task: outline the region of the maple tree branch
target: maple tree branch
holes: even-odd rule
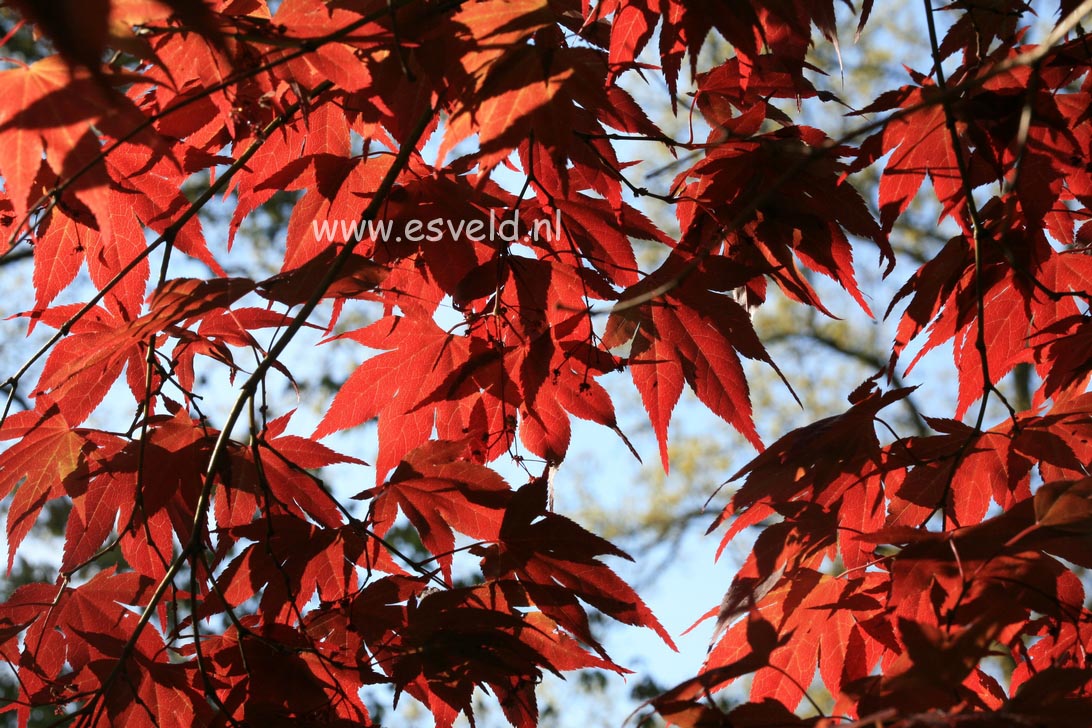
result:
[[[235,728],[242,728],[241,724],[231,714],[220,698],[212,682],[203,648],[201,642],[200,618],[196,610],[196,597],[198,585],[198,563],[204,560],[203,550],[198,550],[197,557],[190,560],[190,572],[191,628],[193,632],[192,640],[197,668],[201,678],[205,696],[216,706],[229,724]],[[212,581],[210,571],[208,580]]]
[[[121,540],[121,535],[119,534],[108,543],[97,551],[91,556],[67,570],[59,572],[59,575],[62,579],[69,580],[82,569],[97,561],[101,558],[119,547]]]
[[[397,56],[402,70],[406,78],[410,83],[414,83],[417,79],[409,67],[401,39],[397,17],[397,9],[394,4],[393,0],[386,0],[387,9]]]
[[[607,160],[596,146],[590,143],[591,135],[579,135],[584,137],[585,142],[604,166],[610,169],[618,180],[622,182],[636,197],[647,197],[674,205],[681,201],[688,200],[700,205],[700,201],[691,198],[653,192],[644,187],[638,187],[628,179],[623,172],[612,165],[609,165]]]
[[[1084,18],[1092,12],[1092,0],[1085,0],[1063,18],[1062,18],[1047,37],[1036,48],[1019,55],[1012,59],[1010,68],[1004,68],[1005,72],[1018,65],[1033,65],[1038,63],[1048,55],[1052,46],[1061,40],[1072,30],[1077,27]]]
[[[240,391],[215,444],[205,471],[206,475],[198,510],[198,520],[194,520],[194,527],[202,526],[207,509],[214,476],[225,451],[230,431],[239,420],[248,399],[257,392],[258,385],[287,346],[306,324],[309,317],[342,270],[356,247],[357,241],[351,238],[337,255],[309,298],[282,333],[271,346],[257,367],[240,387]],[[360,219],[374,220],[395,182],[415,151],[417,143],[424,134],[439,108],[438,103],[419,119],[414,128],[407,137],[378,186]]]
[[[931,0],[923,0],[934,71],[950,145],[955,159],[970,224],[973,249],[973,274],[976,308],[975,348],[978,354],[983,382],[981,399],[972,432],[963,442],[952,461],[944,489],[935,507],[927,518],[926,522],[939,510],[943,515],[944,525],[948,523],[950,515],[947,511],[947,504],[956,473],[968,450],[971,442],[982,433],[990,394],[995,393],[1008,410],[1015,424],[1015,411],[993,382],[990,371],[986,333],[985,291],[982,276],[982,248],[985,232],[980,213],[973,195],[973,187],[967,160],[964,155],[951,98],[947,93],[947,82],[941,59],[938,38]]]
[[[881,728],[894,718],[901,718],[906,716],[900,716],[898,710],[894,708],[886,708],[870,714],[858,720],[844,726],[841,728]]]
[[[19,371],[0,386],[11,385],[13,394],[19,380],[36,360],[69,331],[72,325],[97,305],[110,289],[158,246],[176,234],[202,207],[218,193],[258,150],[271,133],[287,122],[302,106],[302,102],[296,102],[285,113],[265,127],[255,140],[233,164],[158,238],[151,243],[126,266],[101,290],[66,322],[54,335]],[[94,705],[99,696],[104,696],[135,649],[138,637],[152,617],[154,610],[190,555],[195,538],[200,545],[200,532],[195,530],[189,542],[180,555],[172,560],[134,628],[133,634],[126,643],[118,660],[89,705]],[[332,82],[325,82],[315,89],[316,95],[332,87]],[[8,410],[6,406],[1,421],[6,418]]]
[[[5,253],[0,255],[0,266],[4,266],[20,262],[34,257],[34,253],[33,249],[17,249],[13,248]]]
[[[934,71],[937,81],[937,87],[941,91],[940,102],[951,147],[955,159],[971,229],[974,259],[974,282],[977,312],[975,347],[979,355],[983,384],[982,400],[974,429],[981,432],[990,393],[996,391],[990,373],[985,335],[986,318],[985,313],[985,294],[983,289],[981,248],[983,243],[984,229],[977,203],[974,198],[969,168],[963,150],[951,99],[943,92],[948,88],[940,54],[939,43],[931,0],[923,0]]]
[[[945,629],[950,633],[953,626],[955,615],[968,591],[971,583],[967,578],[954,538],[949,536],[946,540],[949,547],[953,555],[960,581],[960,591],[951,609],[948,610],[945,616]]]
[[[160,550],[153,537],[144,504],[145,470],[147,455],[147,441],[149,425],[153,410],[153,387],[157,352],[156,347],[157,331],[149,335],[146,345],[144,393],[143,399],[138,405],[138,413],[142,413],[138,443],[137,468],[137,480],[135,488],[135,504],[125,529],[133,528],[133,522],[138,513],[143,514],[142,523],[146,542],[153,548],[162,565],[166,567],[170,560]],[[155,290],[160,290],[166,282],[175,235],[164,236],[163,243],[164,250]],[[204,676],[202,656],[196,636],[195,643],[199,668]],[[191,565],[191,580],[194,592],[197,587],[192,576],[197,572]]]
[[[148,515],[144,509],[144,477],[147,455],[147,438],[150,419],[156,350],[155,345],[157,334],[152,332],[146,345],[147,349],[145,365],[145,389],[143,401],[138,404],[138,411],[143,411],[138,442],[137,467],[137,480],[135,488],[135,503],[123,532],[133,528],[135,534],[133,523],[139,513],[143,515],[142,522],[146,541],[154,550],[164,568],[170,561],[161,552],[151,533]],[[164,260],[157,289],[164,284],[171,243],[167,242],[165,251]]]
[[[436,575],[436,571],[427,569],[424,564],[437,558],[437,555],[423,561],[415,560],[384,537],[378,534],[359,519],[337,498],[330,491],[321,479],[291,461],[264,439],[259,437],[254,440],[258,447],[268,449],[287,467],[300,473],[309,478],[338,511],[344,516],[349,524],[361,535],[376,541],[390,553],[424,577],[445,589],[450,586]]]
[[[140,706],[147,715],[150,721],[155,722],[158,718],[156,714],[142,697],[133,681],[132,676],[125,672],[124,679],[128,687],[131,694],[131,699],[139,706]]]
[[[172,563],[167,575],[161,581],[145,609],[139,627],[143,628],[165,590],[166,585],[178,572],[182,565],[193,551],[200,547],[211,502],[211,495],[230,437],[230,432],[240,418],[247,403],[255,394],[259,385],[287,346],[305,325],[307,320],[349,259],[357,242],[350,238],[334,260],[308,300],[269,349],[266,355],[240,388],[240,393],[227,417],[209,457],[204,484],[198,500],[190,539]],[[417,145],[440,107],[438,103],[423,114],[402,144],[394,160],[378,186],[361,219],[373,220],[385,201],[396,180],[415,151]],[[134,645],[139,629],[129,641]]]
[[[865,571],[874,566],[893,560],[896,557],[892,554],[880,556],[858,566],[851,568],[846,568],[837,573],[833,574],[834,578],[840,579],[852,573],[860,571]],[[854,532],[859,534],[863,532],[854,530]]]
[[[16,666],[18,663],[18,659],[13,659],[9,656],[4,648],[0,646],[0,657],[11,672],[14,679],[23,695],[30,695],[31,693]],[[21,701],[15,698],[4,698],[5,705],[15,704],[24,705],[29,708],[35,706],[29,701]]]

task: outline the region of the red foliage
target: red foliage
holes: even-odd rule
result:
[[[32,707],[53,706],[74,725],[371,725],[360,689],[383,683],[424,703],[441,727],[470,712],[475,689],[491,691],[514,726],[537,724],[535,685],[544,674],[592,667],[621,672],[592,632],[589,610],[672,639],[637,594],[603,561],[625,553],[548,507],[548,482],[568,453],[573,415],[620,432],[602,376],[628,368],[667,461],[668,426],[684,387],[760,449],[723,514],[729,541],[744,527],[767,523],[716,614],[717,638],[700,673],[651,702],[677,726],[1085,725],[1092,702],[1092,619],[1077,568],[1092,568],[1090,337],[1092,161],[1092,56],[1077,24],[1086,6],[1062,1],[1057,30],[1040,45],[1025,45],[1028,4],[952,2],[954,25],[933,43],[933,70],[873,100],[858,131],[840,140],[796,122],[773,101],[835,100],[807,79],[813,32],[836,38],[834,0],[717,1],[645,0],[282,0],[272,14],[263,0],[12,1],[59,54],[0,72],[0,221],[10,252],[34,245],[33,307],[21,315],[56,332],[4,385],[13,392],[0,424],[0,497],[8,497],[8,567],[48,501],[71,502],[57,583],[26,584],[0,606],[0,655],[16,671],[20,695],[6,707],[26,723]],[[932,434],[890,438],[880,412],[911,394],[876,376],[852,394],[848,411],[791,432],[762,451],[741,357],[773,364],[742,303],[761,305],[771,282],[787,297],[827,314],[810,274],[835,280],[871,315],[854,273],[853,252],[878,253],[881,274],[895,267],[890,234],[926,181],[956,235],[906,281],[889,371],[913,343],[922,354],[950,341],[960,390],[950,419],[927,419]],[[306,326],[333,332],[348,301],[370,302],[375,321],[339,335],[370,351],[333,398],[312,437],[287,433],[291,412],[270,420],[265,390],[278,374],[294,383],[281,355]],[[210,253],[197,213],[218,194],[235,196],[228,236],[278,192],[298,192],[276,274],[263,280],[226,276],[227,256]],[[693,78],[693,110],[713,129],[705,143],[669,140],[617,81],[629,71],[661,75],[672,94],[714,30],[731,42],[735,56]],[[680,171],[670,190],[681,234],[669,237],[624,198],[652,193],[628,180],[614,141],[637,138],[678,152]],[[334,464],[366,466],[318,440],[377,419],[376,479],[352,508],[311,471]],[[1032,366],[1041,383],[1032,406],[988,429],[983,419],[999,380],[1019,365]],[[223,366],[239,391],[217,428],[202,411],[200,371]],[[135,407],[128,430],[85,426],[112,390]],[[877,216],[853,186],[851,174],[880,162]],[[389,223],[389,233],[325,237],[314,222]],[[707,697],[750,675],[748,701],[725,714]],[[490,464],[508,454],[527,469],[528,483],[513,488]],[[85,269],[95,292],[85,303],[53,305]],[[830,715],[805,717],[816,678],[834,698]],[[664,262],[649,274],[639,266],[633,239],[653,241]],[[405,553],[390,539],[397,523],[413,530],[426,558]],[[206,278],[169,277],[172,255],[204,263]],[[659,69],[637,61],[657,36]],[[1013,669],[1004,681],[985,662],[1000,655]],[[208,184],[195,199],[179,190],[196,178]],[[523,179],[519,195],[504,189],[499,175]],[[520,233],[520,245],[491,227],[499,221]],[[455,564],[476,565],[476,576],[455,578]],[[16,393],[32,408],[11,413]]]

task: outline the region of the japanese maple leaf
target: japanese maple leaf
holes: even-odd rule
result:
[[[794,710],[805,697],[800,686],[809,684],[817,668],[824,683],[833,695],[840,695],[843,685],[866,676],[878,660],[879,654],[864,650],[858,624],[880,611],[882,603],[868,591],[867,586],[881,586],[879,578],[871,578],[871,585],[864,579],[840,579],[812,572],[804,572],[794,575],[791,589],[771,594],[783,600],[784,613],[778,624],[780,634],[793,636],[784,646],[775,650],[769,659],[770,666],[759,670],[755,675],[751,690],[751,700],[773,699]],[[762,615],[773,618],[773,609],[765,609]],[[855,646],[861,651],[854,653],[848,652]]]
[[[60,0],[56,2],[44,2],[33,0],[13,0],[12,4],[20,13],[38,25],[72,66],[82,65],[101,79],[101,57],[107,40],[110,0],[92,0],[86,3],[75,0]]]
[[[201,647],[209,664],[214,665],[218,694],[228,714],[234,715],[240,724],[263,725],[305,725],[317,722],[333,725],[372,726],[367,710],[357,693],[362,679],[370,683],[381,681],[383,677],[370,672],[366,667],[347,666],[348,661],[356,662],[359,656],[346,657],[345,662],[330,660],[317,651],[328,647],[325,641],[318,641],[310,634],[287,624],[260,621],[253,617],[242,617],[239,628],[231,624],[222,634],[207,635]],[[223,719],[222,710],[217,717]]]
[[[66,419],[75,424],[83,422],[100,403],[120,376],[127,363],[140,372],[143,368],[139,342],[125,336],[125,322],[101,307],[96,307],[74,325],[71,334],[58,342],[47,359],[33,394],[37,399],[45,396],[55,402]],[[61,311],[45,311],[41,316],[43,321],[50,325],[56,320],[59,327],[66,318],[63,314],[75,309],[65,306]]]
[[[461,459],[467,449],[466,443],[432,441],[407,454],[386,483],[377,488],[367,490],[355,497],[359,499],[371,499],[370,519],[376,532],[382,536],[393,526],[397,512],[401,510],[417,530],[425,547],[433,554],[449,583],[456,531],[481,541],[494,541],[499,534],[505,507],[510,497],[510,488],[500,475],[487,467]]]
[[[123,438],[92,431],[88,435],[95,447],[87,456],[87,476],[74,482],[67,493],[72,500],[72,509],[66,527],[61,572],[69,572],[93,557],[113,531],[119,518],[123,527],[137,500],[134,479],[128,477],[137,467],[137,459],[132,451],[125,451],[128,441]]]
[[[55,408],[43,408],[42,411],[26,411],[10,416],[0,432],[2,439],[19,439],[0,455],[0,498],[6,497],[14,490],[15,494],[7,514],[8,571],[10,572],[18,547],[33,525],[39,513],[47,501],[64,496],[76,481],[86,477],[86,454],[94,447],[86,435],[74,429]]]
[[[881,705],[912,713],[949,708],[963,700],[981,700],[969,686],[976,675],[978,661],[989,653],[990,643],[996,638],[996,627],[987,620],[981,620],[966,627],[943,628],[906,618],[899,618],[897,622],[904,652],[885,669],[882,675],[861,680],[854,688],[854,692],[863,692],[859,705],[861,713],[868,713]],[[992,678],[983,675],[984,679],[994,682]]]
[[[770,266],[769,274],[790,298],[807,303],[830,315],[797,268],[797,262],[840,283],[869,316],[872,312],[857,283],[849,234],[873,240],[890,272],[895,259],[885,232],[874,219],[860,194],[846,179],[848,168],[838,158],[853,153],[848,148],[835,145],[819,130],[807,127],[793,127],[757,136],[758,128],[740,131],[741,138],[722,139],[723,131],[714,131],[709,139],[715,149],[677,177],[675,185],[684,188],[686,198],[675,211],[684,232],[684,247],[714,249],[725,241],[729,252],[740,258],[757,257]]]
[[[357,531],[355,526],[332,528],[319,526],[292,515],[269,514],[262,519],[224,531],[224,536],[249,544],[227,566],[217,580],[217,588],[207,601],[204,616],[238,606],[260,591],[259,611],[272,623],[295,619],[315,594],[323,601],[334,601],[345,598],[357,589],[356,564],[365,565],[387,571],[395,569],[387,553],[380,560],[364,558],[366,535]]]
[[[322,526],[336,529],[344,523],[343,513],[321,479],[308,471],[339,463],[365,465],[364,461],[335,451],[309,438],[284,433],[292,412],[270,422],[258,440],[257,447],[232,447],[231,481],[228,487],[217,490],[214,506],[218,525],[222,528],[247,525],[260,505],[268,512],[270,508],[277,512],[285,511],[301,519],[310,518]]]
[[[753,423],[749,391],[738,355],[770,361],[754,331],[747,311],[734,299],[685,283],[659,298],[634,306],[627,302],[655,290],[661,278],[649,277],[625,293],[610,318],[604,344],[610,348],[632,341],[627,364],[658,438],[661,458],[665,471],[669,468],[667,434],[672,412],[679,399],[685,382],[712,411],[732,425],[758,449],[764,448]],[[665,272],[662,277],[670,279],[671,273]]]
[[[144,443],[130,442],[125,449],[109,462],[111,483],[120,493],[135,500],[120,512],[119,527],[121,552],[131,567],[138,572],[157,580],[163,578],[170,563],[174,539],[187,542],[192,532],[197,500],[200,494],[211,443],[205,430],[180,409],[174,416],[160,415],[149,418],[148,435]],[[137,467],[143,456],[143,468]]]
[[[44,310],[60,292],[74,280],[83,262],[85,253],[89,248],[96,247],[98,232],[74,220],[58,208],[51,215],[47,229],[39,238],[35,246],[34,286],[35,292],[35,310]],[[37,321],[32,319],[28,328],[32,328]]]
[[[309,300],[335,260],[340,257],[339,252],[334,246],[328,246],[316,256],[299,267],[276,275],[259,284],[261,294],[269,299],[291,306],[299,305]],[[386,279],[388,272],[386,268],[361,255],[352,254],[345,258],[338,277],[326,288],[323,297],[342,299],[355,297],[373,289]]]
[[[729,41],[738,55],[749,65],[764,45],[772,45],[779,54],[802,60],[810,42],[810,25],[813,21],[827,38],[835,38],[833,1],[828,0],[804,5],[783,0],[761,3],[748,1],[724,3],[713,0],[682,2],[678,0],[660,0],[650,3],[639,3],[632,0],[610,0],[597,4],[589,19],[596,20],[615,12],[610,39],[610,62],[624,68],[632,64],[651,38],[661,20],[659,51],[661,63],[672,97],[675,97],[679,73],[684,56],[690,54],[692,70],[696,71],[697,57],[710,31],[715,28]]]
[[[444,332],[430,319],[389,316],[363,329],[344,335],[364,345],[385,351],[369,358],[353,372],[338,392],[314,434],[317,438],[379,418],[380,451],[376,463],[376,480],[381,483],[388,472],[399,463],[404,455],[429,439],[435,424],[434,406],[418,407],[429,393],[441,386],[448,375],[470,359],[470,349],[466,338]]]
[[[603,554],[631,558],[605,540],[590,533],[568,518],[547,511],[547,486],[545,478],[536,478],[518,490],[505,511],[498,542],[480,550],[483,574],[503,587],[514,577],[530,602],[559,625],[606,657],[605,652],[592,635],[586,614],[578,599],[587,603],[619,622],[650,628],[669,646],[676,649],[670,635],[639,596],[607,566],[598,559]]]
[[[607,202],[585,195],[571,195],[569,199],[557,201],[564,237],[577,246],[587,262],[601,271],[616,285],[631,286],[639,281],[639,271],[631,238],[669,243],[669,239],[641,212],[626,202],[613,210]],[[562,241],[555,241],[551,247],[556,250],[564,249]]]
[[[938,49],[941,60],[961,50],[970,58],[980,58],[986,55],[995,39],[1003,39],[1007,43],[1014,35],[1016,29],[1021,20],[1021,13],[1032,8],[1021,0],[1004,0],[996,5],[990,6],[967,0],[956,0],[950,7],[959,14],[957,19],[948,30]]]
[[[520,638],[527,628],[518,612],[491,608],[486,589],[457,588],[434,592],[408,604],[405,614],[405,626],[399,630],[397,645],[382,663],[398,689],[404,689],[433,710],[437,726],[450,726],[452,718],[460,711],[472,716],[471,695],[476,684],[490,686],[506,706],[505,713],[518,728],[532,728],[537,722],[537,707],[532,686],[541,679],[543,667],[549,669],[548,657],[536,650],[536,644]]]
[[[371,87],[374,81],[372,74],[363,71],[360,53],[362,49],[378,48],[387,36],[377,22],[370,27],[366,25],[339,42],[323,43],[313,51],[289,62],[287,69],[297,81],[309,87],[328,79],[334,81],[338,87],[352,93]],[[332,4],[316,0],[288,0],[279,4],[273,18],[279,33],[289,38],[304,40],[334,33],[359,20],[367,5]],[[321,135],[328,132],[319,126],[314,131]]]
[[[454,111],[439,151],[439,159],[443,160],[458,143],[476,132],[479,136],[484,167],[489,169],[506,156],[524,137],[531,114],[549,103],[572,74],[572,69],[560,66],[555,69],[543,67],[534,47],[524,45],[524,41],[550,22],[552,13],[545,0],[523,0],[514,3],[488,0],[463,6],[453,19],[466,28],[467,50],[461,57],[461,64],[472,90]]]
[[[125,96],[101,88],[86,72],[71,73],[66,63],[57,56],[50,56],[29,66],[0,72],[0,166],[16,216],[22,218],[44,191],[34,187],[44,163],[56,178],[71,179],[70,189],[94,214],[100,232],[109,238],[113,234],[109,218],[112,210],[108,191],[109,179],[100,158],[101,147],[95,128],[118,139],[127,136],[147,119]],[[155,142],[146,134],[136,139],[147,145]]]
[[[735,474],[733,480],[746,475],[746,481],[733,496],[729,512],[737,512],[763,502],[786,502],[797,499],[801,492],[814,487],[813,499],[832,482],[839,482],[843,475],[859,477],[864,463],[879,456],[880,448],[875,432],[875,418],[879,410],[907,396],[913,389],[903,388],[883,393],[873,389],[853,398],[851,407],[845,413],[827,418],[788,433]]]
[[[120,658],[126,642],[134,632],[140,616],[125,605],[144,604],[155,584],[152,580],[134,572],[116,573],[116,567],[108,567],[99,572],[89,581],[77,587],[57,585],[49,603],[41,604],[41,615],[28,630],[25,636],[25,651],[35,659],[23,662],[46,679],[56,679],[64,668],[68,684],[80,685],[90,692],[99,688],[106,673],[101,672],[104,665],[108,671]],[[154,662],[167,662],[163,640],[156,629],[145,629],[133,640],[134,652]]]
[[[190,279],[171,279],[152,296],[150,312],[134,320],[124,310],[116,314],[98,307],[71,326],[72,335],[61,340],[52,350],[35,389],[35,397],[48,393],[72,422],[80,423],[97,407],[127,364],[132,372],[145,372],[144,347],[149,337],[159,334],[169,327],[225,307],[252,289],[254,284],[246,279],[221,278],[209,281]],[[33,314],[49,325],[59,327],[67,325],[65,314],[76,310],[69,306]],[[133,395],[141,399],[145,394],[141,386]]]
[[[941,344],[953,339],[953,358],[959,374],[959,393],[955,414],[960,418],[988,387],[1010,372],[1017,364],[1033,362],[1032,338],[1047,344],[1047,335],[1077,312],[1072,298],[1051,296],[1028,282],[1028,269],[1036,269],[1052,290],[1065,290],[1082,286],[1088,271],[1088,260],[1075,259],[1075,270],[1064,264],[1066,257],[1055,254],[1042,232],[1019,228],[1011,231],[990,230],[1000,238],[999,244],[984,249],[978,265],[974,261],[974,243],[970,236],[958,236],[949,241],[936,257],[916,272],[898,293],[893,303],[910,296],[910,302],[901,318],[893,351],[895,358],[928,324],[928,336],[906,370],[911,370],[924,355]],[[994,198],[980,208],[988,229],[1008,223],[1000,199]],[[981,323],[985,352],[978,350],[979,322],[969,326],[980,299],[984,314]],[[986,356],[991,382],[983,382],[983,352]]]
[[[208,248],[199,216],[192,216],[183,224],[180,219],[190,211],[190,200],[181,191],[192,169],[210,166],[228,159],[205,154],[185,145],[171,149],[154,137],[148,144],[152,146],[151,155],[147,145],[125,143],[113,150],[106,159],[109,174],[120,189],[114,191],[112,204],[119,213],[114,220],[127,218],[170,238],[174,248],[205,263],[218,276],[225,278],[226,274]],[[129,259],[122,254],[122,263],[129,264]],[[142,299],[145,291],[142,284],[139,295]],[[147,275],[137,276],[146,283]]]
[[[480,147],[479,158],[484,169],[491,169],[511,152],[527,135],[535,112],[562,104],[567,86],[574,73],[573,67],[564,66],[565,55],[558,55],[552,65],[543,69],[540,54],[533,46],[515,48],[495,63],[488,76],[483,79],[478,94],[481,98],[479,105],[472,109],[460,109],[453,114],[439,152],[441,161],[459,143],[474,133],[478,134]]]
[[[723,717],[719,710],[712,709],[699,701],[739,677],[754,672],[769,663],[770,653],[778,646],[785,643],[785,638],[779,640],[776,628],[761,617],[756,617],[737,623],[733,630],[736,634],[729,647],[718,655],[718,665],[705,669],[695,677],[686,680],[656,697],[651,702],[664,717],[681,726],[702,726],[705,720],[718,720]]]
[[[932,80],[916,72],[910,72],[917,86],[906,86],[883,94],[869,106],[857,113],[862,114],[902,109],[908,111],[891,119],[882,130],[862,143],[860,165],[864,166],[889,153],[879,186],[880,221],[884,230],[889,232],[897,219],[909,206],[927,176],[943,208],[942,215],[954,215],[963,208],[963,181],[951,134],[947,128],[944,105],[939,101],[939,91]],[[964,135],[957,140],[961,147],[959,151],[968,166],[971,178],[965,181],[974,188],[993,178],[970,152]],[[959,79],[949,79],[949,83],[957,83]]]
[[[557,262],[510,255],[482,266],[464,279],[461,292],[470,297],[482,294],[469,292],[480,285],[491,297],[482,307],[486,311],[499,304],[507,313],[504,317],[484,316],[475,320],[471,348],[485,352],[459,369],[425,403],[457,393],[460,383],[472,380],[488,393],[519,408],[519,437],[530,451],[556,464],[564,458],[570,439],[569,414],[605,425],[620,434],[610,396],[595,379],[619,367],[617,358],[594,344],[594,333],[585,309],[587,296],[614,296],[598,274],[587,269],[574,269]],[[505,345],[499,367],[489,342],[499,339]]]

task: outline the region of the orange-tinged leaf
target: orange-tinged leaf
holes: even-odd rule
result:
[[[552,18],[549,3],[545,0],[484,0],[486,1],[463,4],[452,20],[465,26],[470,34],[485,46],[503,47],[509,44],[515,44],[533,35],[535,31],[546,26]]]
[[[45,234],[40,237],[35,247],[34,285],[35,291],[35,309],[45,309],[57,295],[75,279],[87,250],[96,247],[97,232],[73,219],[60,210],[56,210]]]
[[[540,55],[533,46],[518,47],[487,66],[489,72],[480,83],[475,95],[479,102],[472,107],[464,106],[453,114],[439,151],[439,158],[443,160],[456,145],[476,132],[479,138],[481,165],[489,170],[503,159],[525,139],[530,129],[530,119],[535,113],[553,103],[569,80],[574,77],[574,69],[555,63],[544,69]]]
[[[65,495],[67,486],[80,477],[85,464],[84,455],[90,445],[85,435],[76,431],[61,417],[56,414],[44,416],[34,412],[25,412],[10,418],[0,433],[3,439],[20,438],[16,443],[0,454],[0,498],[16,491],[7,516],[8,546],[8,571],[10,572],[18,546],[26,536],[47,501]]]
[[[1092,477],[1076,481],[1056,481],[1043,484],[1036,492],[1034,497],[1035,517],[1039,525],[1074,534],[1085,534],[1092,533]]]

